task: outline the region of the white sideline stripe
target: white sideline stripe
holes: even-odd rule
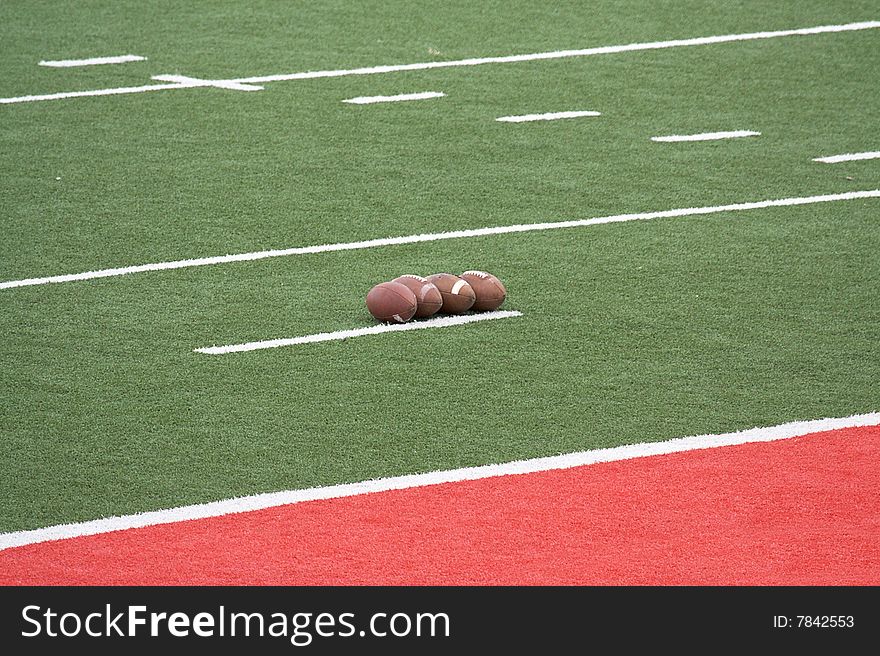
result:
[[[381,324],[363,328],[316,334],[291,338],[283,338],[231,345],[196,348],[193,352],[216,355],[265,349],[287,346],[346,339],[369,335],[434,328],[441,328],[489,320],[522,316],[522,312],[514,311],[496,311],[478,314],[437,317],[431,319],[409,323],[391,324]]]
[[[864,160],[880,158],[880,151],[874,151],[870,152],[851,153],[825,157],[815,158],[812,160],[814,161],[826,163],[837,163],[851,161]]]
[[[600,463],[757,442],[767,442],[838,429],[880,425],[880,412],[843,417],[786,423],[772,427],[758,428],[722,434],[712,434],[679,438],[658,442],[642,443],[504,463],[369,480],[353,483],[261,494],[168,509],[0,534],[0,550],[32,544],[165,524],[223,516],[312,501],[356,496],[374,493],[496,477],[565,469]]]
[[[598,47],[584,49],[555,51],[538,53],[395,65],[387,65],[350,69],[315,71],[248,77],[220,81],[247,84],[260,84],[268,82],[378,74],[406,71],[521,62],[567,58],[682,47],[764,39],[866,30],[880,27],[880,20],[785,30],[746,33]],[[172,88],[190,88],[183,85],[168,87],[155,85],[120,89],[105,89],[93,91],[69,92],[8,98],[0,98],[0,104],[19,103],[97,95],[112,95],[122,93],[137,93]]]
[[[658,142],[682,142],[699,141],[714,140],[755,136],[760,136],[760,132],[741,130],[730,131],[684,135],[675,135],[651,137],[651,141]]]
[[[374,248],[397,245],[493,235],[589,226],[638,220],[689,216],[761,209],[772,207],[805,205],[826,202],[880,197],[880,189],[803,197],[798,197],[715,206],[676,209],[641,213],[636,213],[548,223],[523,224],[375,239],[362,241],[262,251],[137,265],[75,273],[0,282],[0,289],[6,289],[53,283],[60,283],[126,275],[151,271],[161,271],[280,257]]]
[[[38,65],[49,67],[73,67],[95,65],[123,63],[141,61],[146,61],[146,57],[128,54],[130,55],[110,56],[71,60],[58,60],[40,61]]]
[[[368,104],[417,100],[444,97],[446,94],[442,92],[419,92],[417,93],[402,94],[387,96],[365,96],[352,98],[344,100],[341,102],[352,104]]]
[[[233,90],[246,91],[256,91],[263,90],[263,86],[252,85],[239,83],[232,81],[222,81],[206,80],[179,75],[157,75],[150,78],[159,81],[174,82],[187,87],[214,87]]]
[[[594,111],[564,111],[560,112],[555,112],[539,114],[533,114],[514,116],[504,116],[496,118],[495,120],[501,122],[518,123],[523,122],[556,120],[561,119],[583,117],[590,117],[601,116],[600,112]]]

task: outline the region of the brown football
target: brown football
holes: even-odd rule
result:
[[[417,309],[414,316],[417,318],[424,318],[432,315],[439,311],[442,306],[443,301],[440,292],[436,286],[425,278],[421,276],[410,274],[405,274],[394,279],[393,282],[397,282],[406,286],[415,294],[417,301]]]
[[[442,298],[442,306],[440,311],[444,313],[457,314],[463,313],[472,307],[475,299],[474,291],[468,282],[455,275],[447,273],[437,273],[427,277],[428,281],[434,284],[438,289]]]
[[[376,285],[367,293],[366,304],[369,311],[376,319],[383,322],[398,323],[404,323],[408,321],[415,315],[417,308],[417,300],[415,294],[406,286],[397,282],[384,282]]]
[[[506,298],[506,289],[502,282],[493,274],[483,271],[466,271],[459,276],[468,282],[474,291],[475,295],[475,301],[471,309],[477,311],[491,311],[496,309],[503,303]]]

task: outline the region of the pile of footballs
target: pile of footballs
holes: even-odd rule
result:
[[[393,323],[405,323],[414,318],[426,318],[437,313],[448,314],[462,314],[468,311],[495,311],[506,299],[506,288],[496,276],[488,272],[471,270],[457,275],[446,273],[438,273],[426,277],[410,274],[401,275],[393,280],[380,283],[371,288],[366,297],[366,305],[373,317],[382,322]]]

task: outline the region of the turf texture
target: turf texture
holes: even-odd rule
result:
[[[874,199],[290,257],[0,291],[0,532],[258,493],[494,462],[880,409],[880,201]],[[826,166],[812,157],[880,149],[873,126],[880,124],[880,30],[875,30],[545,61],[271,83],[254,93],[211,88],[0,105],[0,281],[194,257],[433,232],[880,188],[880,159]],[[344,3],[7,2],[0,6],[0,97],[149,84],[151,75],[178,74],[210,79],[525,53],[880,19],[870,2],[709,3],[571,2],[404,3]],[[225,356],[192,353],[198,347],[370,326],[363,299],[372,284],[403,274],[474,269],[490,270],[505,282],[518,319]],[[130,53],[148,57],[146,62],[67,69],[39,67],[37,61]],[[762,136],[715,142],[657,144],[649,137],[735,129],[759,130]],[[522,124],[497,123],[498,116],[580,109],[600,111],[600,117]],[[442,90],[445,98],[374,106],[348,106],[347,97]]]

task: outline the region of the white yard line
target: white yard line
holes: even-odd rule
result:
[[[833,430],[880,425],[880,412],[845,417],[793,422],[774,426],[721,434],[710,434],[628,445],[504,463],[369,480],[352,483],[260,494],[168,509],[0,534],[0,550],[27,545],[165,524],[216,517],[312,501],[350,497],[368,494],[511,475],[519,475],[578,467],[608,462],[759,442],[768,442]]]
[[[828,33],[835,33],[880,28],[880,21],[868,21],[854,23],[785,30],[724,35],[596,47],[583,49],[554,51],[537,53],[443,61],[337,70],[318,71],[250,77],[238,80],[247,83],[261,83],[265,82],[377,74],[392,72],[510,63],[612,54],[636,51],[653,50],[775,38],[791,36],[805,36]]]
[[[200,85],[168,84],[154,84],[131,87],[112,88],[73,92],[64,92],[40,95],[23,96],[14,98],[0,98],[0,104],[5,104],[44,101],[98,96],[121,95],[175,89],[193,88]]]
[[[852,161],[875,159],[880,158],[880,151],[873,151],[871,152],[852,153],[816,158],[812,159],[815,161],[825,163],[836,163]]]
[[[82,59],[40,61],[38,65],[49,67],[74,67],[96,65],[115,64],[142,61],[144,61],[148,58],[141,56],[128,54],[128,55],[98,57]]]
[[[521,312],[515,311],[494,311],[479,314],[467,315],[441,316],[426,320],[400,324],[380,324],[363,328],[316,334],[298,337],[267,340],[223,346],[205,347],[194,349],[195,352],[213,355],[218,355],[329,341],[342,340],[361,336],[435,328],[442,328],[489,320],[523,316]]]
[[[152,271],[160,271],[257,260],[269,258],[375,248],[406,244],[524,232],[592,226],[613,223],[745,211],[774,207],[806,205],[819,203],[880,197],[880,189],[803,197],[797,197],[715,206],[685,208],[608,216],[585,219],[545,223],[522,224],[374,239],[362,241],[299,247],[137,265],[75,273],[0,282],[0,290],[29,286],[78,281],[119,276]]]
[[[218,81],[223,83],[252,84],[258,85],[269,82],[379,74],[407,71],[473,66],[487,64],[498,64],[557,59],[707,45],[795,36],[804,36],[857,31],[880,28],[880,21],[866,21],[853,23],[782,30],[722,35],[598,47],[574,50],[565,50],[526,54],[394,65],[386,65],[360,68],[314,71],[246,77]],[[193,88],[188,85],[167,86],[161,85],[146,85],[148,86],[23,96],[10,98],[0,98],[0,104],[6,104],[91,96],[137,93],[178,88]]]
[[[158,75],[151,78],[155,80],[176,83],[182,86],[191,87],[213,87],[232,90],[247,91],[256,91],[263,90],[262,86],[240,83],[232,81],[226,81],[206,80],[179,75]]]
[[[514,123],[538,121],[545,121],[583,117],[592,117],[601,116],[600,112],[587,110],[585,111],[568,111],[521,115],[515,116],[504,116],[496,118],[496,121]]]
[[[442,92],[419,92],[417,93],[412,93],[387,96],[365,96],[352,98],[344,100],[341,102],[352,104],[370,104],[428,99],[444,97],[446,94]]]
[[[753,136],[760,136],[760,132],[740,130],[734,131],[727,131],[686,135],[674,135],[651,137],[651,141],[658,142],[685,142],[715,140],[737,138]]]

